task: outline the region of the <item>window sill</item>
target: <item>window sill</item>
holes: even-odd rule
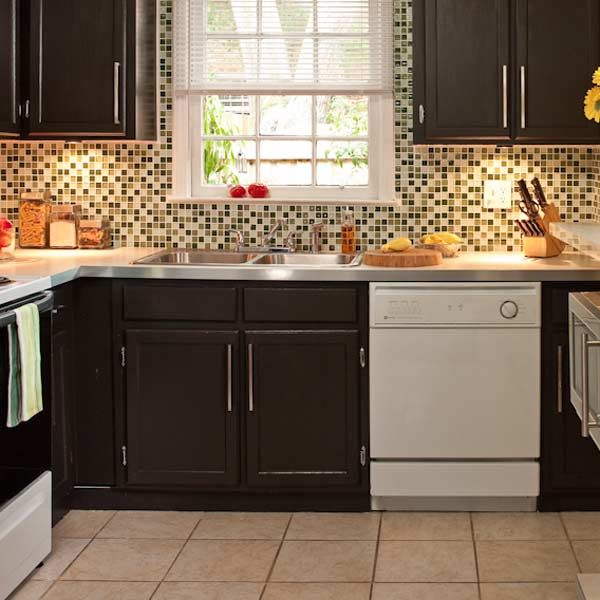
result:
[[[257,199],[249,196],[242,198],[220,197],[191,197],[167,196],[167,203],[172,204],[196,204],[200,205],[213,204],[256,205],[298,205],[321,206],[368,206],[391,207],[400,207],[400,202],[396,200],[342,199],[329,198],[327,199],[306,199],[292,198],[270,197]]]

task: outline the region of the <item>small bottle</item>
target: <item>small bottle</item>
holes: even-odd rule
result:
[[[345,253],[352,254],[356,252],[356,234],[353,214],[350,210],[343,213],[341,229],[342,239],[342,252]]]

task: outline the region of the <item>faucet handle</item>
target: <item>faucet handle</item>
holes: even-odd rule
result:
[[[245,240],[243,232],[240,230],[231,229],[233,230],[228,230],[228,232],[234,234],[236,237],[235,250],[238,251],[245,245]]]
[[[322,221],[315,222],[311,224],[311,228],[313,232],[320,232],[325,226],[325,222],[321,220]]]
[[[290,253],[295,253],[297,250],[297,239],[296,232],[289,232],[285,239],[285,245],[288,249]]]

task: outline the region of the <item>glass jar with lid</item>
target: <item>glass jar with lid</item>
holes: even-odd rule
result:
[[[19,202],[19,245],[23,248],[43,248],[47,247],[49,211],[52,197],[48,191],[42,192],[32,192],[22,193]]]
[[[79,248],[84,249],[103,249],[111,247],[111,241],[110,220],[106,217],[102,217],[97,219],[92,219],[86,218],[80,220],[79,229]]]
[[[49,247],[57,249],[73,249],[78,247],[78,229],[81,211],[80,205],[53,205],[50,212],[49,223]]]

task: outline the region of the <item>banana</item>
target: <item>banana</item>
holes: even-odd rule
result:
[[[449,232],[439,232],[435,234],[430,234],[426,235],[421,238],[421,242],[425,244],[461,244],[462,240],[458,236],[453,233]]]
[[[412,246],[411,240],[407,238],[397,238],[382,246],[382,252],[387,253],[398,252],[402,252],[408,249]]]

